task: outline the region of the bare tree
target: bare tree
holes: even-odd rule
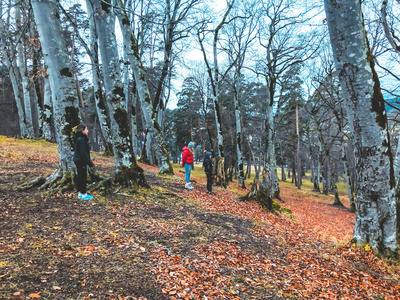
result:
[[[238,175],[238,183],[239,187],[245,188],[244,180],[245,180],[243,164],[243,140],[242,123],[240,103],[243,76],[242,72],[245,65],[246,55],[251,44],[256,37],[255,33],[257,26],[258,16],[256,12],[257,11],[257,7],[254,2],[246,2],[241,3],[241,7],[234,10],[234,16],[233,20],[229,25],[226,30],[229,38],[227,48],[227,52],[230,62],[234,67],[234,79],[232,85],[233,86],[236,128],[236,146]]]
[[[222,19],[214,29],[210,30],[205,30],[206,23],[197,32],[198,39],[206,66],[212,88],[217,133],[218,147],[218,156],[214,159],[215,161],[214,165],[216,177],[216,184],[226,187],[227,185],[227,180],[225,174],[224,138],[221,129],[222,122],[220,106],[219,102],[220,92],[219,88],[222,81],[226,75],[233,66],[231,63],[226,69],[224,73],[220,73],[218,62],[218,51],[219,35],[222,27],[230,22],[228,18],[236,0],[232,0],[228,5],[227,9],[223,15]],[[211,65],[207,56],[207,52],[204,44],[207,33],[211,33],[213,36],[213,64]]]
[[[281,0],[269,0],[263,2],[261,9],[265,17],[265,21],[260,21],[259,38],[259,43],[265,52],[262,52],[262,56],[257,59],[258,67],[252,70],[257,74],[264,77],[266,81],[266,86],[268,91],[265,126],[266,130],[265,156],[263,176],[261,184],[254,182],[252,189],[246,197],[259,199],[268,206],[271,206],[272,198],[280,198],[280,193],[276,167],[275,140],[275,115],[277,104],[277,92],[282,76],[295,66],[300,64],[309,59],[313,56],[319,44],[319,39],[315,37],[312,33],[306,34],[299,34],[299,27],[308,20],[308,10],[306,5],[304,9],[299,2],[295,4],[289,1]],[[297,13],[293,13],[294,4],[299,9]]]

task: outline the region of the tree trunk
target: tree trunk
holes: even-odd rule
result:
[[[323,194],[327,195],[329,194],[330,184],[330,172],[329,167],[328,160],[326,157],[324,160],[324,163],[322,171]]]
[[[144,176],[143,171],[137,164],[133,150],[128,115],[126,109],[125,96],[121,79],[121,75],[118,57],[118,52],[115,33],[115,17],[112,11],[111,1],[104,1],[94,0],[94,7],[97,35],[99,39],[99,45],[102,64],[103,76],[106,95],[106,102],[109,118],[116,171],[115,180],[126,185],[139,185],[148,186]]]
[[[356,210],[356,203],[355,199],[353,186],[351,183],[351,177],[349,167],[346,165],[348,165],[348,161],[346,155],[344,146],[343,145],[342,152],[342,158],[344,170],[344,176],[346,184],[347,191],[349,199],[350,206],[350,210],[353,212],[357,211]]]
[[[127,50],[130,63],[134,76],[137,88],[142,111],[145,122],[145,126],[149,131],[152,137],[153,143],[153,151],[156,157],[159,168],[159,174],[173,174],[173,169],[162,133],[161,128],[157,120],[157,116],[154,110],[147,83],[145,79],[144,69],[141,63],[136,41],[131,29],[129,19],[126,13],[124,5],[122,1],[118,0],[118,4],[120,8],[116,10],[122,33],[124,46]]]
[[[16,103],[18,113],[20,129],[20,136],[25,136],[26,134],[26,130],[24,114],[23,103],[22,95],[21,91],[20,86],[18,83],[18,80],[16,76],[17,70],[13,65],[11,65],[5,64],[8,66],[9,70],[9,74],[12,85],[14,96]]]
[[[58,1],[54,0],[45,1],[33,0],[31,2],[38,31],[45,62],[47,66],[47,72],[49,76],[50,86],[52,92],[54,125],[56,129],[56,137],[58,146],[59,160],[59,167],[48,179],[48,183],[55,182],[62,177],[64,182],[73,178],[75,166],[72,160],[72,128],[80,122],[77,96],[69,58],[68,59],[67,47],[64,40],[58,12]]]
[[[286,175],[284,167],[284,166],[282,163],[281,170],[281,180],[282,182],[286,182]]]
[[[313,183],[313,191],[320,193],[320,165],[319,160],[314,160],[312,161],[313,175],[312,181]]]
[[[296,156],[297,176],[297,183],[296,185],[298,189],[301,189],[302,183],[301,161],[300,158],[300,136],[299,121],[298,102],[296,99],[296,124],[297,144]]]
[[[292,183],[295,183],[296,188],[297,186],[297,181],[296,166],[296,155],[293,156],[292,169]]]
[[[22,25],[21,14],[20,9],[18,4],[15,8],[15,13],[16,25],[19,30],[20,34],[17,35],[17,40],[19,40],[17,46],[17,59],[18,67],[20,82],[22,86],[23,104],[24,118],[23,122],[25,125],[25,137],[31,139],[35,138],[33,123],[31,101],[28,83],[28,78],[25,60],[24,45],[24,39],[21,35],[22,31]]]
[[[97,115],[98,117],[102,137],[106,155],[111,155],[112,151],[112,145],[109,120],[107,116],[107,108],[106,102],[101,84],[102,78],[99,62],[99,56],[98,49],[99,51],[97,31],[94,17],[92,5],[90,1],[86,0],[86,5],[89,17],[90,48],[91,56],[90,54],[92,68],[92,72],[93,90]]]
[[[240,188],[245,188],[245,184],[244,180],[245,180],[243,163],[242,142],[242,135],[241,116],[239,100],[240,86],[240,71],[237,70],[237,71],[234,90],[234,103],[235,109],[236,131],[236,150],[238,159],[237,163],[238,169],[238,184]]]
[[[379,79],[374,69],[374,59],[370,51],[364,27],[364,23],[361,10],[361,4],[359,0],[325,0],[325,8],[335,63],[345,100],[347,116],[355,150],[357,180],[357,188],[356,192],[358,207],[354,235],[354,239],[358,245],[371,244],[372,248],[381,251],[387,250],[396,251],[396,226],[399,226],[396,217],[395,182],[384,100],[381,92]],[[397,214],[400,208],[397,204]]]
[[[276,160],[275,145],[275,133],[274,116],[273,107],[267,104],[267,114],[266,127],[267,131],[266,158],[266,162],[264,167],[269,171],[267,173],[271,176],[270,181],[272,188],[272,193],[271,197],[275,198],[280,199],[280,195],[279,182],[277,174]]]
[[[54,128],[53,123],[53,115],[52,94],[50,86],[50,82],[48,77],[44,77],[44,99],[43,120],[43,137],[48,141],[54,142],[55,140],[54,134],[52,129]]]

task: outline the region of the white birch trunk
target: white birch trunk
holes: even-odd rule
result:
[[[173,169],[159,123],[158,123],[156,114],[153,107],[147,83],[145,79],[144,69],[141,63],[136,42],[130,26],[130,22],[125,10],[124,6],[121,0],[118,0],[118,4],[121,9],[116,10],[122,33],[124,46],[127,50],[128,55],[137,88],[140,101],[146,129],[148,129],[153,141],[153,151],[156,157],[160,175],[161,174],[173,174]]]
[[[31,2],[42,48],[52,93],[54,125],[56,129],[56,134],[60,161],[58,166],[65,172],[70,172],[75,169],[72,159],[72,141],[71,136],[73,127],[79,124],[78,98],[76,92],[71,66],[67,51],[67,47],[63,39],[63,35],[59,17],[58,7],[59,3],[55,0],[42,1],[36,0],[32,0]]]
[[[369,48],[364,27],[360,0],[325,0],[325,8],[335,63],[344,96],[348,120],[355,150],[357,177],[357,185],[356,194],[358,206],[354,235],[358,245],[369,243],[375,249],[381,251],[385,249],[396,251],[396,215],[395,186],[393,166],[384,100],[380,88],[380,83],[374,68],[374,60]]]

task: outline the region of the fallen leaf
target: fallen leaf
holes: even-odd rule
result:
[[[20,292],[17,292],[13,293],[13,296],[19,296],[20,294]]]
[[[61,290],[61,287],[57,286],[53,286],[53,289],[56,290]]]
[[[29,297],[32,298],[39,298],[42,296],[38,295],[42,292],[38,292],[40,293],[35,293],[29,294]]]

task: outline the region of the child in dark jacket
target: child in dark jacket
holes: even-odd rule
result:
[[[206,152],[205,157],[203,163],[205,173],[207,177],[207,189],[209,194],[214,195],[214,194],[212,191],[213,176],[212,174],[213,170],[212,161],[212,156],[211,152]]]
[[[78,198],[84,200],[90,200],[94,198],[86,193],[87,171],[87,166],[93,167],[93,163],[90,157],[90,149],[88,136],[88,129],[84,124],[80,124],[73,129],[75,134],[74,141],[74,153],[73,160],[75,163],[77,171],[77,184]]]

